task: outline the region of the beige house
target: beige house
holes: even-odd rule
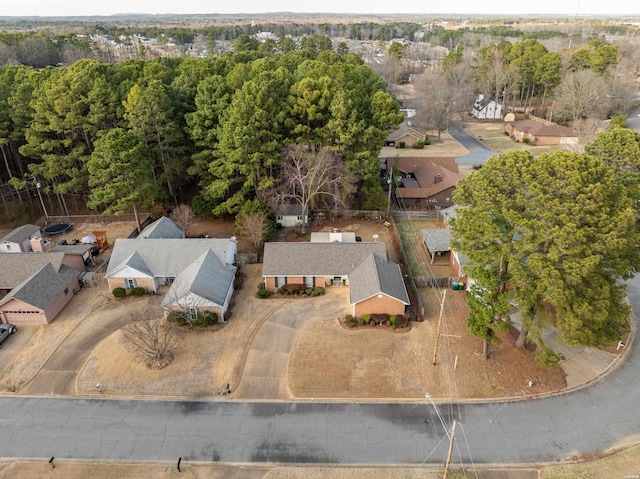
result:
[[[534,120],[529,119],[525,120],[521,120],[508,123],[507,128],[507,132],[512,139],[518,142],[528,141],[533,144],[538,145],[572,145],[577,144],[579,139],[577,133],[571,128]]]
[[[0,255],[0,322],[18,324],[49,324],[71,299],[79,289],[78,275],[84,270],[84,264],[81,257],[60,253],[19,253],[7,255]]]
[[[167,310],[181,310],[197,316],[198,312],[204,310],[216,312],[221,320],[225,322],[225,316],[233,293],[236,268],[233,264],[237,250],[237,243],[235,237],[221,239],[209,238],[129,239],[119,239],[115,242],[105,277],[111,290],[120,287],[128,290],[139,286],[150,292],[163,294],[162,306]]]
[[[349,287],[350,302],[354,316],[365,314],[387,314],[403,315],[409,300],[399,265],[388,260],[385,245],[381,243],[360,242],[356,243],[333,242],[329,243],[305,243],[267,243],[264,250],[263,273],[266,289],[273,291],[286,284],[304,284],[308,287]]]

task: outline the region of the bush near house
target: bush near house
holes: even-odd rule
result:
[[[345,321],[345,325],[351,328],[355,327],[356,323],[356,322],[353,316],[349,314],[347,316],[346,314],[344,321]]]
[[[141,287],[136,287],[134,288],[133,288],[129,291],[130,295],[136,297],[140,297],[146,295],[147,292],[146,292],[145,288]]]
[[[257,293],[258,298],[264,299],[269,297],[270,295],[269,291],[265,289],[259,289]]]
[[[196,319],[191,324],[196,327],[200,327],[215,326],[218,322],[218,317],[217,313],[210,311],[200,311]]]
[[[127,292],[125,288],[114,288],[112,292],[113,296],[117,298],[122,298],[126,297]]]

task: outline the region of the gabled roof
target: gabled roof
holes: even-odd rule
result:
[[[522,120],[511,122],[510,125],[511,126],[519,131],[535,136],[544,137],[577,137],[576,131],[568,127],[557,125],[546,125],[540,122],[528,119],[526,120]]]
[[[372,243],[368,242],[354,243],[273,243],[265,243],[263,266],[263,276],[319,276],[348,275],[369,255],[374,253],[386,259],[386,248],[384,243]]]
[[[422,234],[423,240],[427,248],[430,252],[445,252],[450,251],[451,231],[447,228],[445,229],[439,229],[421,230]]]
[[[278,204],[275,208],[275,214],[279,216],[302,216],[302,206],[298,203],[293,204]]]
[[[399,127],[388,135],[386,141],[396,141],[406,136],[410,136],[419,141],[424,141],[426,134],[421,132],[418,128],[413,126],[407,122],[402,122]]]
[[[229,238],[189,238],[185,239],[157,239],[146,241],[141,241],[137,239],[116,239],[105,277],[108,277],[116,271],[127,265],[141,271],[147,271],[151,276],[160,277],[176,277],[189,265],[205,252],[210,249],[222,264],[226,264],[227,254],[231,242]]]
[[[463,176],[459,173],[457,165],[454,158],[445,157],[441,158],[400,157],[398,158],[388,159],[388,165],[397,165],[398,169],[405,174],[409,173],[415,175],[415,182],[407,182],[407,185],[416,185],[418,186],[399,187],[395,189],[395,193],[398,197],[405,198],[429,198],[448,189],[455,187],[457,183]]]
[[[178,303],[179,299],[191,293],[217,305],[222,306],[233,283],[236,270],[235,266],[222,264],[211,250],[207,250],[176,277],[169,291],[165,296],[162,302],[163,306]]]
[[[44,310],[48,308],[58,296],[62,292],[67,288],[74,278],[78,278],[79,272],[72,268],[65,265],[61,265],[58,271],[51,263],[48,263],[34,274],[27,278],[13,289],[0,301],[0,305],[6,303],[13,298],[22,301],[39,309]]]
[[[82,255],[94,248],[94,244],[84,244],[80,243],[75,245],[58,245],[54,247],[49,250],[50,252],[54,252],[70,254],[75,255]]]
[[[169,218],[163,216],[146,227],[142,231],[138,236],[139,239],[160,239],[181,238],[185,238],[184,228],[174,221]]]
[[[383,258],[371,252],[349,275],[349,285],[350,301],[352,305],[380,294],[383,294],[409,305],[409,299],[399,265]]]
[[[36,233],[40,232],[40,227],[36,225],[31,224],[27,224],[19,227],[15,229],[4,237],[0,239],[0,242],[6,242],[21,243],[26,240],[32,237]]]
[[[46,265],[50,263],[57,272],[62,265],[65,254],[60,252],[27,253],[21,252],[22,253],[0,254],[0,289],[12,289],[34,274],[39,271]]]

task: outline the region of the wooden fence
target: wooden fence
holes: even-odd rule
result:
[[[426,220],[437,220],[442,219],[442,215],[440,211],[436,210],[392,210],[391,213],[394,219],[403,219]]]
[[[450,277],[444,277],[440,278],[420,276],[416,276],[413,278],[417,287],[422,288],[435,288],[433,289],[447,288],[451,286],[452,280]]]

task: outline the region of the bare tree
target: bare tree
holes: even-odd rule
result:
[[[590,70],[581,70],[574,72],[568,73],[562,81],[556,99],[556,108],[559,117],[569,120],[575,121],[586,118],[593,118],[604,119],[607,113],[608,105],[606,94],[606,83],[604,78]]]
[[[142,362],[143,360],[149,369],[161,369],[169,365],[173,358],[173,350],[177,344],[177,339],[174,325],[161,318],[157,318],[157,314],[151,309],[147,308],[141,312],[139,319],[123,328],[124,338],[127,345],[136,355]]]
[[[349,184],[346,167],[339,155],[323,147],[307,144],[296,144],[285,148],[282,155],[281,180],[279,185],[276,189],[274,197],[277,204],[285,204],[295,202],[301,206],[303,219],[303,229],[306,230],[309,207],[321,204],[332,209],[344,207],[344,199],[347,193],[346,189]]]
[[[181,225],[185,228],[185,234],[187,234],[189,229],[196,217],[196,215],[190,206],[184,204],[180,204],[174,208],[170,216],[174,221]]]
[[[256,250],[258,263],[260,259],[262,247],[271,228],[271,226],[267,217],[267,213],[260,211],[255,211],[251,212],[244,212],[239,215],[236,220],[236,228],[239,234],[247,238]]]

